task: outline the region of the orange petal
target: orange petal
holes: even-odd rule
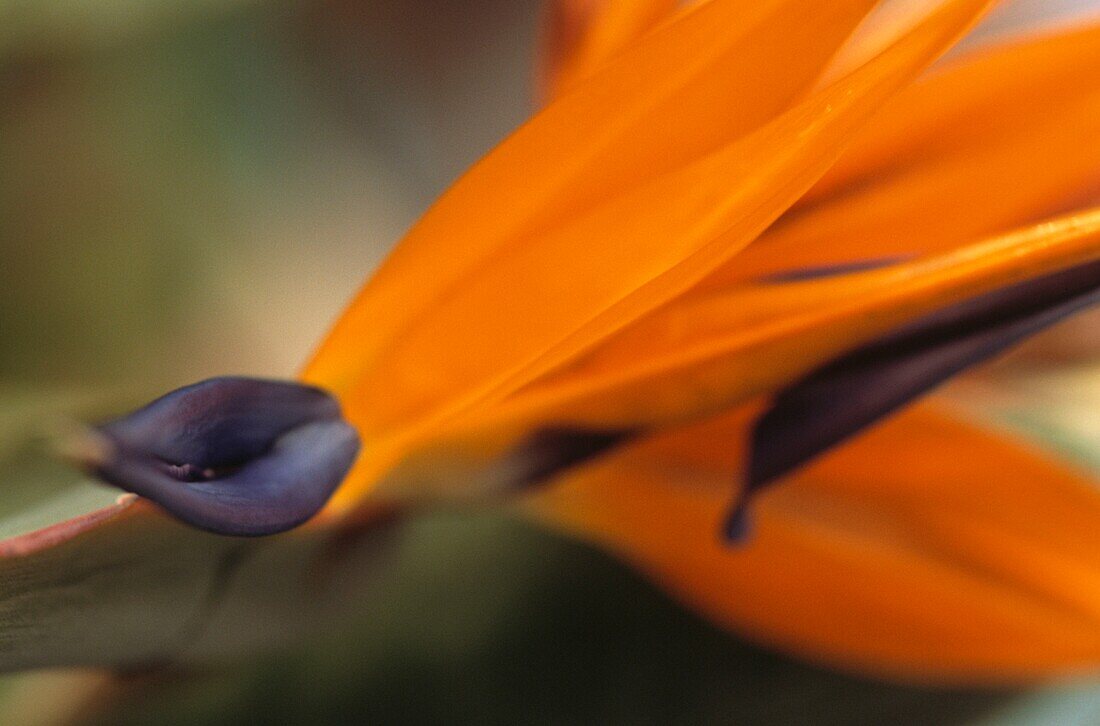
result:
[[[690,294],[615,334],[583,358],[511,396],[484,416],[499,421],[515,416],[604,427],[661,425],[714,413],[782,386],[837,356],[916,318],[1001,287],[1100,258],[1100,209],[1016,232],[975,245],[870,272],[803,282],[743,285],[718,292]]]
[[[502,158],[516,160],[517,143],[505,144],[425,218],[414,238],[438,237],[448,248],[428,261],[421,258],[398,277],[395,271],[410,264],[411,247],[402,248],[361,299],[307,377],[346,392],[352,382],[358,388],[344,401],[369,438],[430,414],[443,417],[483,399],[493,399],[578,353],[622,325],[680,293],[750,241],[826,170],[844,145],[873,111],[941,52],[980,14],[986,3],[980,0],[957,0],[944,5],[881,56],[833,86],[813,96],[758,131],[691,164],[624,193],[562,225],[500,250],[460,279],[466,265],[447,266],[465,249],[466,233],[485,231],[480,214],[465,224],[442,211],[475,191],[486,174],[502,172]],[[396,319],[416,319],[386,353],[374,359],[367,376],[350,381],[327,366],[353,349],[359,359],[370,356],[370,343],[350,335],[366,329],[366,310],[376,313],[368,322],[384,330]],[[639,49],[672,37],[683,40],[688,21],[725,4],[715,0],[652,33]],[[405,299],[402,311],[374,309],[379,285],[398,285],[419,299]],[[432,306],[421,294],[438,286],[430,265],[452,279],[454,286]],[[498,178],[526,197],[526,180],[515,168]],[[546,129],[537,120],[512,140],[531,141]],[[804,16],[777,12],[786,28],[803,27]],[[510,201],[494,199],[497,218],[509,217]],[[552,108],[573,105],[590,96],[576,92]],[[536,198],[546,191],[537,177],[531,181]],[[444,216],[454,223],[451,229],[433,229]],[[562,140],[562,154],[570,167],[569,144]],[[849,7],[849,25],[859,18]],[[788,12],[797,4],[783,3]]]
[[[573,93],[544,110],[467,173],[432,207],[391,255],[347,311],[307,371],[310,378],[342,390],[354,387],[387,345],[420,316],[441,303],[448,291],[495,258],[518,246],[529,246],[533,235],[554,227],[628,188],[638,186],[737,139],[775,116],[802,93],[874,0],[846,0],[828,5],[812,29],[802,19],[815,4],[809,0],[766,0],[757,4],[731,0],[710,0],[661,28],[604,67]]]
[[[1091,142],[1100,135],[1100,26],[1024,43],[1015,43],[961,60],[899,94],[869,126],[836,166],[764,236],[704,283],[716,287],[787,270],[898,255],[914,255],[943,250],[1100,200],[1100,146]]]
[[[540,63],[540,82],[543,97],[549,99],[556,97],[594,73],[599,67],[670,15],[680,4],[679,0],[551,0],[547,5]]]
[[[544,520],[596,543],[632,563],[686,603],[733,631],[804,657],[846,667],[907,678],[960,681],[1008,681],[1094,668],[1100,657],[1100,495],[1090,479],[1025,448],[921,406],[891,421],[758,498],[753,536],[745,546],[729,547],[718,534],[736,480],[747,417],[738,413],[632,447],[533,495],[528,510]]]
[[[488,408],[473,410],[422,438],[382,483],[383,489],[400,490],[403,496],[468,496],[514,485],[508,477],[517,455],[540,431],[565,429],[593,433],[635,432],[678,425],[710,416],[787,386],[821,366],[916,319],[995,290],[1100,259],[1100,209],[936,256],[875,271],[803,282],[745,285],[716,293],[689,294],[608,338],[589,354]]]

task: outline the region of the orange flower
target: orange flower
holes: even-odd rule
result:
[[[914,81],[984,10],[984,2],[944,2],[879,50],[845,47],[846,70],[828,66],[875,2],[699,3],[661,23],[671,2],[558,3],[546,71],[555,100],[459,181],[426,215],[362,292],[305,372],[305,379],[335,390],[364,439],[365,454],[336,497],[338,511],[374,497],[417,500],[521,494],[528,512],[617,552],[713,619],[741,633],[809,657],[907,675],[1003,678],[1088,667],[1100,657],[1096,497],[1086,476],[926,405],[897,417],[758,497],[750,540],[732,548],[718,534],[746,468],[759,415],[830,363],[849,355],[844,394],[790,401],[785,422],[765,445],[784,460],[781,473],[1023,334],[1036,315],[1096,296],[1100,212],[1074,209],[1080,191],[1097,182],[1100,152],[1087,142],[1100,127],[1100,31],[1092,28],[969,55]],[[900,330],[891,366],[855,361],[851,355]],[[913,364],[964,349],[947,367],[898,383]],[[929,316],[970,305],[970,317],[936,330]],[[812,421],[828,429],[825,444],[801,441]],[[836,424],[855,404],[871,406],[854,423]],[[1044,299],[1033,281],[1046,277],[1058,291]],[[1076,268],[1078,284],[1050,274]],[[530,495],[517,485],[537,479],[542,485]],[[1014,303],[989,296],[1015,288]],[[1031,311],[1013,310],[1021,299],[1036,301]]]
[[[988,0],[942,0],[916,19],[849,40],[877,3],[871,0],[674,3],[673,1],[555,3],[543,83],[553,101],[456,183],[422,218],[360,293],[302,375],[305,382],[332,391],[361,438],[361,455],[318,523],[329,523],[376,505],[421,506],[440,501],[509,502],[542,521],[608,548],[723,626],[805,657],[907,677],[1005,680],[1094,667],[1100,660],[1100,499],[1088,475],[1047,459],[1038,450],[967,424],[934,402],[882,420],[936,385],[1100,298],[1100,209],[1079,208],[1100,177],[1100,28],[1090,28],[983,51],[921,76],[987,10]],[[821,459],[817,456],[873,424],[877,427]]]

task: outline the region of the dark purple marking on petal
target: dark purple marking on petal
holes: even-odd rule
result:
[[[861,260],[781,271],[760,278],[758,282],[769,283],[786,283],[808,281],[880,269],[911,260],[913,256],[894,256]]]
[[[777,395],[768,411],[757,422],[751,435],[745,493],[728,522],[734,534],[744,532],[744,497],[801,466],[958,373],[999,354],[1016,343],[1093,304],[1100,303],[1100,260],[998,290],[937,312],[843,356],[821,368]]]
[[[536,431],[508,454],[500,466],[510,473],[514,487],[530,487],[546,482],[567,469],[591,461],[637,435],[636,430],[597,430],[562,426],[542,428]]]
[[[360,448],[357,432],[342,418],[337,401],[320,389],[295,383],[239,378],[218,378],[191,385],[168,394],[129,415],[98,427],[111,446],[106,458],[88,463],[92,473],[109,483],[152,500],[183,521],[201,529],[225,535],[258,536],[285,531],[306,521],[322,508],[350,468]]]

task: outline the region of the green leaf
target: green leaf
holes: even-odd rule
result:
[[[221,13],[257,0],[100,0],[90,3],[83,0],[0,0],[0,50],[37,50],[45,43],[74,45],[103,44],[168,23],[176,22],[205,14]]]
[[[11,670],[44,666],[99,665],[133,668],[168,662],[206,662],[287,643],[354,612],[378,566],[384,563],[385,543],[392,527],[383,526],[336,530],[306,528],[278,537],[255,539],[222,538],[185,527],[143,502],[99,511],[104,520],[87,529],[74,520],[0,544],[0,612],[0,669]],[[0,532],[20,534],[55,516],[71,513],[97,501],[101,493],[91,486],[77,486],[1,523]]]
[[[383,724],[814,724],[844,726],[855,724],[966,724],[1004,704],[1005,692],[906,686],[852,677],[790,660],[732,638],[668,599],[629,568],[594,550],[492,512],[436,513],[408,523],[392,553],[395,565],[379,577],[354,620],[300,646],[210,669],[163,670],[143,678],[117,681],[113,698],[98,711],[85,706],[81,712],[87,723],[125,725],[378,723]],[[19,713],[0,714],[17,723]],[[42,697],[24,702],[33,709]]]

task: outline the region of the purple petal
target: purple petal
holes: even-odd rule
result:
[[[808,281],[875,270],[904,262],[912,258],[905,256],[894,256],[868,259],[810,267],[798,268],[774,273],[761,278],[759,282],[770,283],[786,283]]]
[[[994,356],[1027,337],[1091,305],[1100,302],[1100,262],[1094,262],[986,294],[928,316],[877,341],[853,351],[814,372],[776,396],[769,411],[756,423],[752,434],[746,488],[749,493],[785,475],[920,396],[957,373]],[[730,518],[732,528],[744,532],[744,513],[739,506]]]
[[[321,509],[349,470],[360,448],[357,433],[341,416],[338,403],[323,390],[295,383],[238,378],[217,378],[174,391],[131,414],[99,427],[111,449],[104,459],[88,463],[93,473],[107,482],[150,499],[190,525],[220,534],[250,536],[273,534],[301,524]]]
[[[536,486],[571,468],[590,461],[601,456],[638,434],[636,430],[600,430],[561,426],[538,429],[506,456],[500,466],[511,475],[512,486],[519,487]]]

